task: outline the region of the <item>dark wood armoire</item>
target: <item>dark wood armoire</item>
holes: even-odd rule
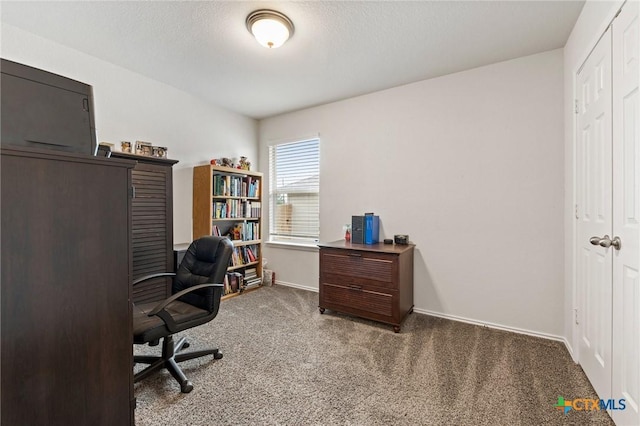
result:
[[[131,289],[132,263],[130,231],[131,219],[131,168],[136,164],[131,161],[55,151],[3,147],[0,151],[1,213],[1,425],[125,425],[134,423]]]

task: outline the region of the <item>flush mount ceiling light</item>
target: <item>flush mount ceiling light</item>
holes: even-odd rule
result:
[[[260,44],[268,48],[275,48],[279,47],[283,44],[293,35],[294,29],[293,23],[288,17],[281,13],[273,10],[261,9],[253,12],[247,16],[246,23],[247,28],[254,36]]]

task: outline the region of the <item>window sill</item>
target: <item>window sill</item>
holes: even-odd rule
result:
[[[291,249],[305,251],[310,251],[317,252],[319,248],[317,243],[286,242],[282,241],[267,241],[263,244],[277,248]]]

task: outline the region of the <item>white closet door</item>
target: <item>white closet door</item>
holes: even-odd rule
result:
[[[578,199],[577,252],[577,274],[579,305],[579,362],[601,399],[609,399],[611,394],[612,295],[612,247],[603,247],[599,244],[612,236],[612,130],[611,51],[611,29],[608,29],[589,56],[578,75],[577,88],[578,102],[577,155],[577,195]]]
[[[613,24],[613,230],[613,235],[620,238],[620,250],[613,251],[613,326],[612,399],[625,399],[626,410],[612,410],[611,415],[617,425],[640,425],[640,243],[640,131],[639,82],[640,78],[639,55],[640,34],[637,1],[628,1]]]

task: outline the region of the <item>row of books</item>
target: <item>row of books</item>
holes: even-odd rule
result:
[[[217,225],[211,225],[211,234],[220,237],[227,237],[232,241],[251,241],[260,239],[260,224],[256,222],[249,222],[237,223],[225,230],[223,230]]]
[[[260,202],[245,201],[237,199],[228,199],[224,201],[217,201],[213,202],[213,219],[236,218],[257,218],[261,216],[261,207]]]
[[[224,295],[241,292],[245,290],[257,287],[262,284],[262,279],[257,274],[256,268],[246,268],[244,275],[239,272],[227,272],[224,279]]]
[[[222,175],[213,175],[213,196],[220,196],[251,197],[257,197],[260,189],[260,180],[249,176],[244,177],[240,176]]]
[[[260,191],[260,180],[249,176],[246,178],[247,188],[247,196],[250,197],[259,197]]]
[[[212,235],[217,236],[226,236],[233,241],[250,241],[260,239],[260,224],[256,222],[249,222],[247,223],[237,223],[224,231],[217,225],[212,225]]]
[[[259,257],[259,245],[247,245],[249,246],[234,247],[234,248],[230,262],[230,266],[239,266],[251,263],[257,261]]]
[[[259,227],[259,223],[255,222],[248,222],[246,223],[237,223],[229,230],[228,234],[232,240],[237,241],[249,241],[260,238]]]
[[[255,202],[247,202],[250,216],[248,217],[258,218],[256,217],[261,217],[261,202],[257,202],[253,201]]]
[[[260,285],[261,283],[261,278],[257,275],[257,271],[256,268],[248,268],[245,270],[244,281],[245,289],[248,289],[256,287]]]
[[[224,279],[224,295],[240,292],[244,289],[244,277],[241,273],[237,272],[227,272]]]

